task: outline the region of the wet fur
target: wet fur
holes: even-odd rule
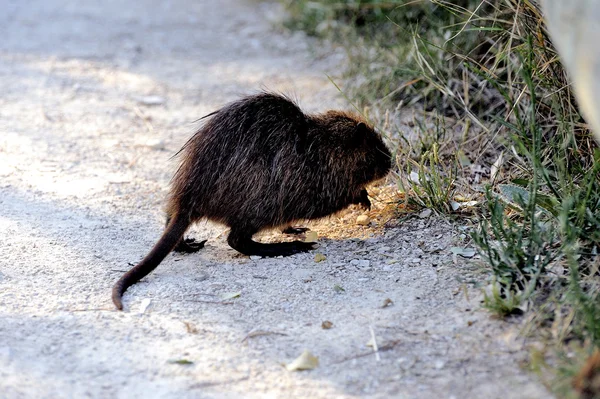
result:
[[[263,229],[291,225],[294,221],[320,218],[337,212],[352,204],[370,205],[365,185],[385,176],[391,167],[391,155],[378,134],[356,115],[339,111],[330,111],[314,115],[305,115],[292,100],[280,95],[263,93],[236,101],[213,113],[180,151],[181,163],[173,178],[167,208],[167,226],[163,235],[153,249],[139,264],[123,275],[113,288],[113,301],[118,309],[122,309],[122,294],[130,286],[151,272],[175,248],[184,252],[194,252],[205,244],[182,239],[184,233],[191,224],[203,218],[226,225],[231,228],[228,238],[229,245],[243,254],[266,256],[290,255],[312,249],[314,244],[298,241],[266,244],[253,241],[251,236]]]

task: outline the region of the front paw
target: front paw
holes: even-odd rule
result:
[[[371,209],[371,203],[368,197],[368,193],[366,189],[362,189],[358,197],[356,202],[353,202],[363,207],[364,209],[369,210]]]

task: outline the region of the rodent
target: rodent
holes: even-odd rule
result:
[[[359,204],[370,207],[366,185],[387,175],[391,167],[391,154],[378,133],[360,117],[351,113],[332,110],[318,114],[306,114],[288,97],[278,94],[263,92],[233,102],[206,116],[203,124],[178,153],[181,163],[172,180],[167,207],[167,225],[163,234],[147,256],[119,279],[113,288],[112,299],[118,309],[123,310],[122,297],[125,290],[155,269],[173,249],[183,252],[194,252],[203,247],[205,241],[199,242],[182,237],[191,224],[205,218],[229,226],[230,230],[227,240],[231,247],[246,255],[285,256],[313,249],[315,244],[299,241],[272,243],[260,243],[252,240],[252,236],[263,229],[288,226],[295,221],[321,218],[337,212],[352,204]]]

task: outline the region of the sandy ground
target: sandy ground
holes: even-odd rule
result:
[[[281,259],[253,259],[239,255],[225,244],[222,226],[199,224],[191,234],[209,240],[205,249],[195,255],[170,255],[157,270],[125,294],[126,312],[115,311],[110,300],[110,288],[119,276],[146,253],[162,232],[164,198],[175,163],[170,159],[193,130],[197,118],[240,96],[265,87],[295,94],[306,111],[345,106],[324,74],[336,75],[344,58],[320,45],[312,46],[304,36],[279,33],[269,23],[273,5],[236,1],[92,1],[46,0],[18,1],[0,0],[0,383],[0,398],[452,398],[550,398],[535,378],[518,367],[526,352],[516,324],[494,320],[480,308],[480,294],[469,282],[483,279],[476,267],[451,256],[450,247],[462,244],[459,228],[436,218],[415,218],[384,230],[362,228],[360,238],[327,235],[354,223],[354,212],[312,226],[321,233],[319,252],[327,258],[316,263],[314,252]],[[320,365],[313,371],[289,372],[283,367],[306,349],[320,358]],[[374,334],[379,348],[379,358],[367,344]],[[334,323],[331,329],[322,329],[323,320]]]

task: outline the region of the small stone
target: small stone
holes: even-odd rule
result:
[[[368,215],[364,214],[359,216],[358,216],[356,220],[356,224],[364,226],[368,225],[371,221],[370,217]]]
[[[258,260],[262,258],[261,256],[255,255],[251,255],[250,258],[252,260]]]
[[[137,102],[143,105],[150,106],[154,106],[161,105],[165,103],[165,99],[164,98],[160,96],[151,95],[149,96],[143,96],[137,97],[135,98]]]
[[[326,320],[322,322],[322,328],[325,329],[331,329],[333,327],[333,323],[330,321]]]
[[[166,146],[164,141],[159,139],[149,139],[145,142],[145,146],[151,149],[158,150],[165,150]]]
[[[357,264],[358,267],[362,269],[371,267],[370,266],[370,261],[368,260],[359,260]]]
[[[431,216],[432,212],[432,210],[428,208],[419,213],[419,218],[427,218]]]

